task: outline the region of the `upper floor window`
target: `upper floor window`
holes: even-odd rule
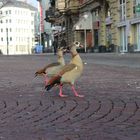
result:
[[[34,13],[31,13],[31,16],[34,16]]]
[[[10,37],[10,41],[12,41],[12,37]]]
[[[97,8],[93,13],[93,20],[95,21],[99,20],[99,12]]]
[[[8,14],[8,11],[5,11],[6,14]]]
[[[140,0],[133,0],[133,11],[134,17],[140,17]]]
[[[120,0],[120,4],[121,4],[125,3],[125,0]]]
[[[120,0],[120,19],[121,21],[126,20],[126,0]]]
[[[106,18],[111,17],[111,10],[109,8],[106,13]]]

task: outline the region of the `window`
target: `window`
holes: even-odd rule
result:
[[[1,29],[1,32],[3,32],[3,29]]]
[[[1,41],[3,41],[3,37],[1,37]]]
[[[10,37],[10,41],[12,41],[12,37]]]
[[[126,20],[126,0],[120,0],[120,21],[122,21]]]
[[[34,15],[34,13],[31,13],[32,18]]]
[[[9,10],[9,14],[11,14],[11,10]]]
[[[140,4],[140,0],[133,0],[133,11],[134,17],[140,17],[140,10],[139,12]],[[139,5],[139,6],[138,7],[138,5]]]

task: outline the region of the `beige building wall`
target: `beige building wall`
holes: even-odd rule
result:
[[[118,46],[120,46],[120,28],[125,27],[126,27],[126,35],[127,43],[129,43],[133,44],[134,42],[135,35],[133,34],[135,34],[136,26],[130,24],[130,20],[134,18],[133,11],[133,0],[126,0],[126,19],[123,21],[120,20],[120,0],[108,0],[111,13],[111,29],[112,39],[112,43]],[[107,45],[105,40],[106,38],[106,34],[105,17],[105,10],[103,6],[101,6],[101,9],[99,14],[100,22],[99,41],[99,45]],[[120,24],[125,24],[123,25],[119,27],[119,25],[122,25]],[[118,48],[117,48],[115,49],[120,49]]]
[[[134,18],[135,19],[133,11],[133,4],[134,4],[133,0],[126,0],[125,7],[126,5],[126,18],[123,20],[121,20],[120,13],[121,12],[120,5],[120,0],[108,0],[98,1],[100,4],[101,5],[94,8],[93,6],[91,8],[91,5],[94,5],[97,1],[92,0],[92,3],[89,5],[84,5],[83,3],[83,7],[86,9],[91,9],[91,13],[95,11],[93,10],[99,9],[99,18],[100,22],[99,29],[99,34],[98,41],[99,45],[103,45],[107,46],[107,39],[106,28],[107,30],[106,17],[107,10],[106,3],[104,2],[108,2],[111,15],[110,19],[111,23],[109,25],[111,28],[111,43],[117,46],[116,51],[119,51],[120,47],[119,46],[123,47],[122,46],[122,32],[123,30],[121,29],[125,29],[125,34],[123,34],[123,35],[125,42],[125,46],[127,47],[128,43],[134,44],[136,39],[136,35],[135,35],[137,28],[137,24],[139,23],[133,24],[131,24],[131,22]],[[71,18],[73,24],[77,21],[74,14],[75,8],[77,13],[77,9],[76,7],[78,3],[78,0],[66,0],[67,9],[71,10],[72,15],[67,18]],[[70,33],[72,28],[70,28],[71,26],[69,28],[68,26],[69,40],[73,41],[72,40],[72,38],[77,36],[77,39],[81,37],[77,35],[73,35],[73,33]],[[127,48],[125,51],[126,51],[129,49]],[[91,0],[88,1],[91,2]]]
[[[103,45],[106,46],[106,30],[105,17],[105,8],[104,4],[101,8],[101,10],[99,12],[100,28],[99,26],[99,45]]]
[[[115,0],[109,0],[109,4],[111,11],[111,22],[112,20],[111,29],[112,39],[112,43],[116,45],[119,45],[119,39],[118,34],[119,36],[118,31],[117,23],[119,22],[119,21],[118,6],[119,2]]]

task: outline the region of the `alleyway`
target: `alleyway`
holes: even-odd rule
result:
[[[34,72],[45,64],[56,60],[55,56],[51,54],[24,56],[0,56],[0,140],[74,140],[140,140],[140,66],[140,54],[96,54],[80,54],[86,64],[85,65],[84,72],[80,79],[77,82],[76,86],[80,94],[86,95],[82,98],[74,97],[70,87],[66,86],[64,88],[64,93],[69,96],[65,98],[60,98],[58,95],[58,89],[57,87],[48,92],[45,91],[44,87],[43,78],[41,77],[34,78]],[[69,62],[70,58],[69,54],[65,54],[66,62]]]

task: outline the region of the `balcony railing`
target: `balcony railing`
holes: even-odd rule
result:
[[[48,9],[45,13],[45,17],[46,16],[44,20],[46,20],[48,22],[54,22],[55,20],[55,11],[54,7],[50,7],[49,10]]]

